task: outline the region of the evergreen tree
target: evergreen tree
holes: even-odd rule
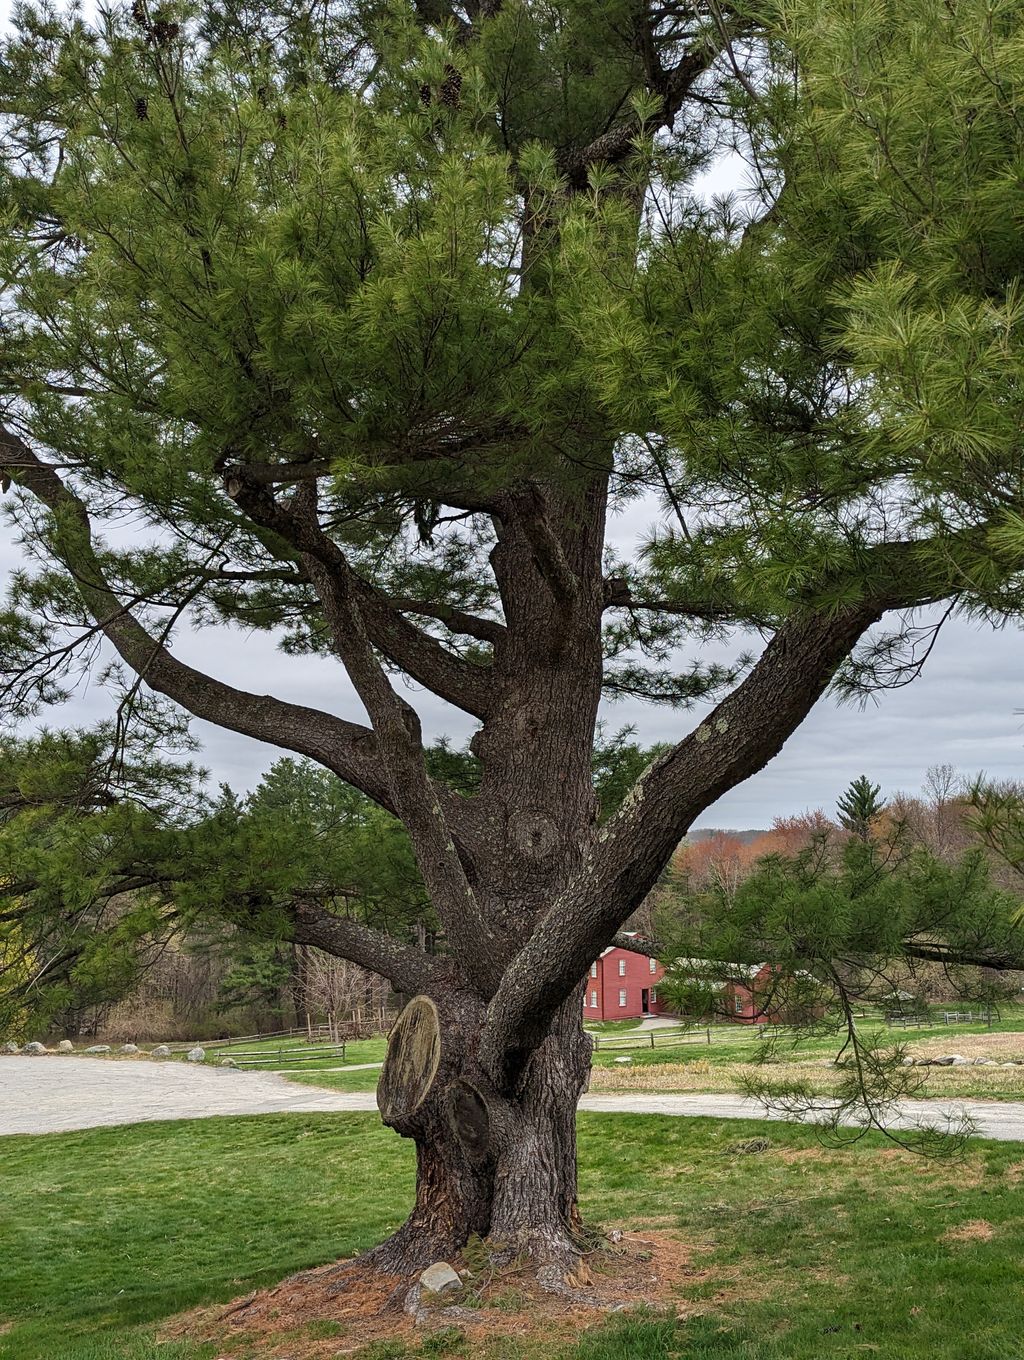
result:
[[[424,1070],[386,1064],[380,1105],[387,1123],[417,1142],[420,1187],[411,1220],[375,1257],[388,1270],[416,1270],[478,1232],[532,1258],[545,1282],[579,1277],[574,1111],[590,1061],[580,1008],[583,975],[651,887],[693,819],[773,757],[831,683],[850,693],[913,678],[941,607],[991,617],[1020,610],[1024,540],[1019,401],[1022,373],[1018,167],[1024,150],[1020,7],[1007,0],[800,1],[755,7],[582,0],[346,0],[330,6],[286,0],[174,0],[157,10],[143,2],[96,15],[22,5],[0,62],[3,329],[0,482],[39,566],[15,578],[0,626],[7,717],[61,700],[99,637],[117,653],[120,727],[149,689],[195,716],[317,762],[402,822],[450,952],[432,960],[382,927],[352,923],[320,901],[274,905],[283,933],[356,958],[418,998],[395,1042],[419,1027]],[[288,653],[329,655],[348,672],[367,723],[234,686],[181,659],[174,638],[183,621],[277,631]],[[677,709],[704,699],[715,709],[647,766],[615,813],[600,817],[591,774],[601,693],[636,695]],[[430,768],[407,678],[473,718],[479,783],[467,792]],[[696,179],[721,145],[748,147],[760,194],[753,212],[700,200]],[[660,498],[668,525],[624,562],[605,544],[608,513],[642,493]],[[737,638],[734,663],[709,662],[705,642]],[[756,658],[739,649],[752,628],[768,640]],[[126,517],[147,531],[126,542]]]
[[[987,969],[1015,970],[1024,965],[1024,931],[1019,896],[995,884],[984,849],[978,845],[948,863],[938,857],[902,823],[892,823],[883,835],[842,837],[835,829],[820,828],[799,853],[765,855],[736,887],[713,881],[703,892],[669,891],[660,918],[661,951],[668,969],[658,993],[693,1013],[711,1012],[720,1004],[721,988],[736,976],[736,966],[769,963],[774,971],[758,997],[764,1015],[799,1026],[794,1045],[807,1035],[841,1035],[840,1076],[834,1107],[815,1112],[815,1119],[837,1129],[853,1123],[883,1128],[886,1103],[919,1090],[921,1075],[903,1062],[904,1048],[882,1036],[861,1034],[854,1013],[864,1003],[891,1005],[895,976],[912,983],[918,967],[939,965],[965,1001],[990,1007],[996,999]],[[810,1088],[773,1082],[769,1076],[750,1085],[751,1093],[794,1112],[806,1112],[816,1104]],[[677,959],[705,961],[697,972],[674,964]],[[764,1057],[776,1057],[779,1041],[765,1043]]]
[[[879,799],[880,785],[872,785],[867,776],[862,775],[853,781],[836,802],[840,825],[865,842],[869,839],[873,825],[886,807],[885,801]]]

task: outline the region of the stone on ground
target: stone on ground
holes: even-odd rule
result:
[[[171,1055],[171,1050],[169,1046],[165,1044],[159,1044],[151,1050],[150,1056],[159,1058],[166,1057]]]
[[[74,1045],[70,1040],[64,1039],[59,1042],[57,1046],[57,1051],[60,1053],[72,1053],[74,1050]]]
[[[36,1040],[25,1044],[21,1051],[27,1055],[38,1055],[47,1053],[46,1046]]]
[[[460,1276],[448,1262],[436,1262],[420,1274],[419,1281],[424,1290],[439,1295],[463,1289],[463,1282]]]
[[[200,1046],[196,1046],[187,1052],[187,1061],[191,1063],[202,1063],[205,1059],[205,1050]]]
[[[111,1050],[110,1045],[104,1045],[94,1045],[89,1047],[84,1050],[86,1054],[108,1054]]]
[[[138,1054],[141,1050],[133,1043],[126,1043],[120,1046],[119,1053],[127,1055]]]

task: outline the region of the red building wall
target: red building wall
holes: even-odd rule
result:
[[[615,947],[605,951],[592,966],[588,976],[583,1008],[584,1019],[590,1021],[640,1018],[648,1014],[661,1014],[665,1009],[656,990],[665,970],[658,961],[630,950]]]

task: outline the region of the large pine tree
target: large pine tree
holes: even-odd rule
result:
[[[1024,542],[1021,446],[1020,11],[1007,0],[657,4],[639,0],[360,0],[136,4],[97,17],[19,6],[1,68],[4,311],[0,469],[18,527],[44,565],[14,582],[0,637],[9,715],[57,700],[98,637],[119,655],[120,720],[128,723],[140,684],[205,720],[315,760],[402,820],[448,945],[443,957],[308,904],[293,913],[290,937],[347,955],[419,998],[394,1036],[380,1102],[388,1122],[418,1145],[417,1206],[377,1260],[411,1270],[479,1233],[534,1256],[544,1280],[559,1281],[578,1266],[574,1113],[590,1060],[580,1015],[585,970],[645,895],[693,819],[772,758],[834,680],[851,691],[908,677],[939,606],[996,615],[1019,608]],[[296,659],[319,652],[344,667],[366,711],[365,724],[229,683],[182,660],[173,644],[184,622],[277,630]],[[646,768],[617,812],[600,815],[590,771],[601,692],[718,706]],[[430,771],[408,679],[474,719],[479,784],[469,793]],[[618,560],[605,541],[608,513],[641,493],[659,497],[669,523],[633,561]],[[696,176],[729,144],[757,170],[756,203],[706,205]],[[706,665],[703,644],[741,630],[757,659]],[[677,674],[670,658],[685,643],[694,660]]]

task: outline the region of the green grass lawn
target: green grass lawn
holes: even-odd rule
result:
[[[694,1268],[679,1299],[687,1320],[639,1318],[614,1321],[567,1348],[539,1350],[520,1343],[474,1349],[470,1360],[665,1360],[850,1360],[874,1354],[888,1360],[1023,1360],[1020,1321],[1024,1282],[1024,1146],[976,1142],[964,1164],[923,1163],[871,1136],[845,1149],[821,1149],[811,1129],[740,1122],[591,1115],[580,1119],[582,1200],[585,1215],[596,1223],[675,1231]],[[225,1300],[302,1267],[364,1249],[396,1225],[410,1199],[413,1149],[368,1115],[290,1115],[156,1124],[0,1141],[3,1213],[0,1217],[0,1356],[5,1360],[216,1360],[217,1349],[154,1340],[158,1320],[202,1301]],[[455,1337],[410,1349],[392,1348],[387,1359],[442,1353],[471,1356]],[[735,1144],[761,1132],[771,1139],[768,1151],[744,1155]]]

